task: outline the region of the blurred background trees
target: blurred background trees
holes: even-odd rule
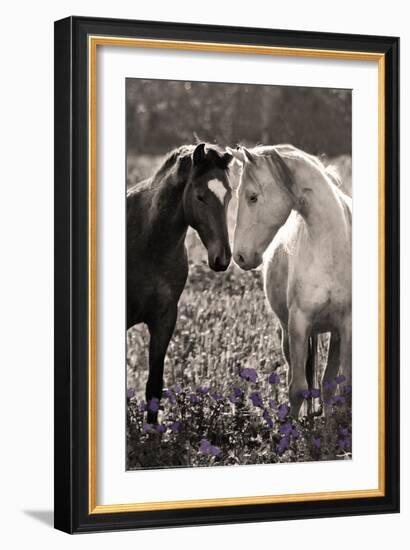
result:
[[[290,143],[313,154],[324,154],[328,156],[351,155],[351,90],[239,84],[229,84],[155,80],[127,79],[126,93],[127,97],[127,155],[161,155],[180,145],[195,142],[195,134],[201,140],[234,146],[239,143],[252,146],[258,143],[269,144]]]

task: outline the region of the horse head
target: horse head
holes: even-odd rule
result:
[[[232,154],[220,150],[217,146],[201,143],[194,148],[191,156],[190,169],[183,200],[185,219],[198,233],[202,242],[207,249],[209,266],[216,271],[223,271],[228,268],[231,258],[231,251],[229,242],[227,222],[227,211],[229,202],[231,198],[231,191],[228,179],[228,168],[232,158]]]
[[[256,268],[261,264],[263,254],[281,226],[285,223],[293,207],[292,186],[292,177],[289,170],[279,153],[273,149],[269,155],[258,151],[259,147],[251,151],[243,147],[234,150],[227,149],[243,167],[238,192],[238,208],[236,224],[234,235],[234,259],[238,266],[245,270]]]

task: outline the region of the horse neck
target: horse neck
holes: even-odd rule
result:
[[[343,204],[337,189],[332,183],[320,178],[313,178],[309,181],[298,181],[295,177],[295,182],[297,190],[296,208],[304,219],[309,230],[309,233],[314,240],[319,241],[328,241],[330,235],[335,235],[334,231],[342,233],[344,226],[347,232]]]
[[[176,181],[176,175],[172,172],[160,178],[160,181],[153,181],[152,194],[152,198],[150,208],[150,222],[152,230],[152,235],[155,246],[168,254],[183,245],[188,227],[188,225],[185,219],[183,203],[184,184]]]

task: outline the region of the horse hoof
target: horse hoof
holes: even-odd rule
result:
[[[318,417],[322,416],[324,411],[323,412],[323,408],[320,404],[315,410],[314,412],[314,416],[317,417]]]

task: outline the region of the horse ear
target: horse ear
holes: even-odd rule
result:
[[[240,163],[241,164],[245,162],[245,156],[241,148],[231,149],[233,148],[227,147],[225,148],[226,152],[231,156],[231,160],[234,159]]]
[[[194,165],[198,165],[202,163],[205,159],[206,157],[205,147],[205,143],[201,143],[196,146],[196,147],[193,153],[193,161]]]
[[[246,158],[249,162],[253,162],[254,161],[254,157],[253,155],[247,148],[243,147],[242,148],[242,149],[244,153]]]
[[[277,165],[281,166],[283,163],[284,162],[282,157],[278,151],[275,147],[272,147],[271,152],[270,150],[271,157],[275,165]]]
[[[225,152],[222,158],[223,158],[224,162],[225,162],[227,167],[229,166],[229,165],[232,161],[234,157],[231,153],[227,152]]]
[[[273,146],[270,153],[270,157],[279,174],[280,179],[287,189],[293,194],[294,179],[291,170],[278,150]]]

